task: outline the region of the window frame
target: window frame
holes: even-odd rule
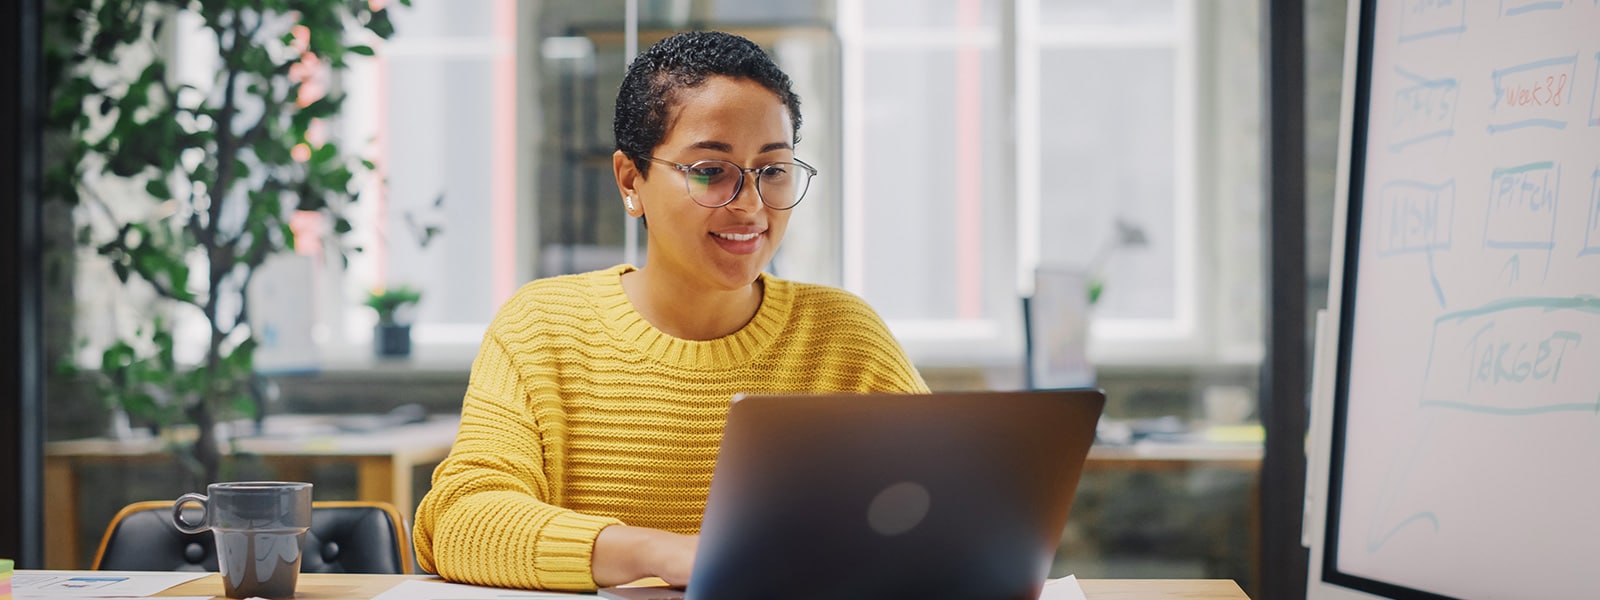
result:
[[[1000,0],[1001,21],[975,37],[946,29],[902,28],[876,32],[867,29],[859,6],[849,2],[839,5],[838,23],[844,55],[843,91],[845,104],[843,226],[844,288],[860,295],[864,289],[863,232],[867,230],[861,180],[872,175],[864,157],[862,64],[864,54],[874,48],[918,46],[947,48],[967,43],[982,49],[1009,46],[1013,51],[1001,55],[1013,85],[1004,92],[1014,127],[1010,161],[1014,168],[1008,190],[1017,204],[1009,217],[1016,242],[1014,267],[1018,302],[1014,309],[993,310],[980,319],[902,319],[886,313],[884,319],[918,365],[996,366],[1020,364],[1023,352],[1020,297],[1033,293],[1035,270],[1041,266],[1041,233],[1038,226],[1042,204],[1040,150],[1042,56],[1047,50],[1078,47],[1117,48],[1170,48],[1173,54],[1174,190],[1173,205],[1175,314],[1171,319],[1092,318],[1088,354],[1092,362],[1103,365],[1189,364],[1248,361],[1250,352],[1222,352],[1230,343],[1216,339],[1219,332],[1199,318],[1220,303],[1210,300],[1223,292],[1217,286],[1201,287],[1213,242],[1200,235],[1201,223],[1213,220],[1212,212],[1203,205],[1205,183],[1199,175],[1198,132],[1204,87],[1198,76],[1202,50],[1199,14],[1194,0],[1175,0],[1172,26],[1139,26],[1047,27],[1041,24],[1039,0]],[[984,269],[1004,267],[990,262]]]
[[[1174,195],[1173,202],[1175,315],[1170,319],[1092,317],[1087,351],[1092,363],[1124,365],[1160,363],[1205,362],[1211,358],[1211,332],[1199,324],[1204,302],[1199,285],[1203,244],[1198,232],[1201,215],[1198,172],[1197,132],[1201,92],[1197,76],[1200,34],[1194,0],[1173,0],[1173,22],[1170,27],[1137,26],[1045,27],[1039,9],[1040,0],[1017,0],[1017,163],[1016,179],[1019,183],[1017,221],[1019,294],[1032,294],[1034,274],[1042,264],[1040,230],[1027,224],[1040,222],[1042,192],[1037,178],[1027,175],[1041,173],[1040,157],[1042,112],[1038,83],[1042,77],[1041,57],[1046,50],[1064,48],[1171,49],[1173,55]]]

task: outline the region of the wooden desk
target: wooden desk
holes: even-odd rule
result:
[[[274,469],[279,479],[308,482],[313,466],[328,463],[354,463],[357,471],[357,500],[390,502],[404,515],[413,510],[413,468],[440,462],[448,453],[458,430],[458,417],[436,418],[422,423],[354,432],[339,431],[333,424],[336,417],[296,415],[268,416],[263,436],[238,438],[239,451],[256,455]],[[76,475],[79,466],[93,464],[131,465],[170,462],[173,458],[160,439],[114,440],[103,437],[46,443],[45,487],[52,500],[46,507],[46,567],[50,569],[74,569],[89,566],[76,564],[81,550],[79,544],[79,487]]]
[[[301,573],[296,584],[295,600],[313,600],[328,599],[348,600],[371,599],[407,579],[438,579],[430,575],[382,575]],[[213,574],[206,577],[176,586],[156,595],[156,597],[179,597],[210,596],[218,598],[226,598],[220,574]]]
[[[1231,580],[1080,580],[1080,586],[1089,600],[1250,600],[1239,587]],[[349,600],[374,597],[406,579],[434,579],[424,575],[385,575],[311,574],[300,574],[296,592],[296,600],[340,599]],[[158,595],[158,597],[207,596],[222,597],[224,593],[220,576],[213,575],[174,587]]]

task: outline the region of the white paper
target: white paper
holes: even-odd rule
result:
[[[18,570],[12,576],[12,592],[15,599],[39,598],[140,597],[152,596],[177,585],[210,575],[204,572],[82,571]]]
[[[1047,580],[1045,585],[1040,594],[1040,600],[1087,600],[1073,574],[1059,579]]]
[[[594,598],[593,594],[581,594],[519,590],[420,580],[407,580],[377,596],[372,600],[548,600],[582,597]]]

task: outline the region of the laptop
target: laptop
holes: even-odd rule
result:
[[[619,587],[601,589],[602,597],[624,600],[818,599],[845,598],[1036,599],[1047,578],[1105,399],[1098,389],[898,394],[742,395],[731,405],[714,473],[688,589]]]

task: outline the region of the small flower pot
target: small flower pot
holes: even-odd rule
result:
[[[374,348],[377,356],[383,358],[391,358],[408,357],[411,353],[410,325],[406,324],[381,323],[375,326],[374,337]]]

